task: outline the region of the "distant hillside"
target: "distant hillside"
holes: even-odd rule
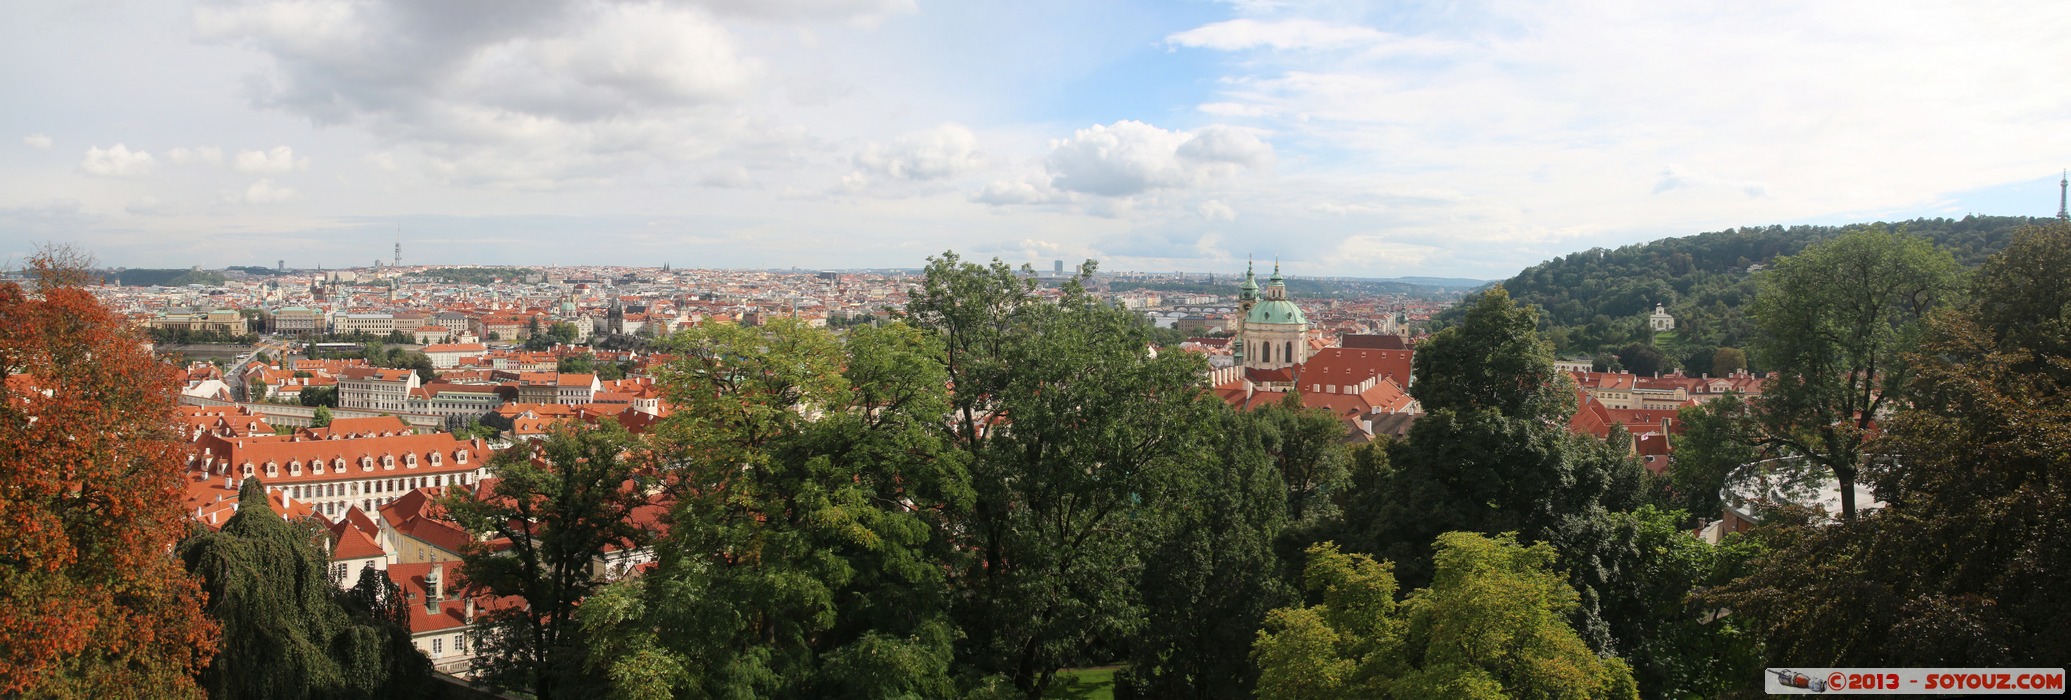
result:
[[[219,285],[226,280],[220,271],[209,270],[129,268],[117,271],[102,272],[107,279],[119,279],[121,286],[182,286],[190,284]]]
[[[1658,301],[1677,319],[1676,333],[1656,340],[1671,361],[1701,371],[1708,363],[1709,351],[1716,347],[1744,347],[1753,329],[1742,308],[1754,298],[1755,284],[1748,267],[1798,252],[1811,243],[1832,238],[1852,228],[1879,224],[1854,224],[1846,226],[1774,226],[1710,232],[1611,249],[1597,248],[1546,261],[1502,282],[1513,298],[1542,308],[1542,327],[1563,357],[1588,356],[1651,340],[1643,319]],[[1966,266],[1975,266],[2006,245],[2017,227],[2048,220],[2025,217],[1971,216],[1960,219],[1922,219],[1882,224],[1928,237]],[[1463,309],[1457,305],[1435,318],[1436,328],[1456,322]]]
[[[1475,289],[1490,284],[1490,280],[1480,280],[1461,278],[1407,276],[1380,280],[1386,282],[1397,282],[1422,286],[1461,290]]]
[[[1376,295],[1397,294],[1427,297],[1459,292],[1489,283],[1485,281],[1429,278],[1360,279],[1354,278],[1294,278],[1286,280],[1290,296],[1300,299],[1358,298]],[[1111,291],[1141,290],[1174,293],[1192,293],[1234,296],[1242,276],[1233,276],[1210,283],[1205,281],[1119,282],[1110,284]],[[1261,273],[1258,283],[1263,287],[1267,275]],[[1414,279],[1430,280],[1435,283],[1412,282]]]

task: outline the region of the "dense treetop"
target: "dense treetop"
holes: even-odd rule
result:
[[[1678,344],[1712,347],[1743,347],[1754,331],[1746,307],[1757,293],[1750,266],[1771,264],[1779,256],[1794,255],[1813,243],[1834,239],[1851,230],[1879,226],[1921,235],[1952,254],[1964,267],[1974,267],[2008,244],[2016,228],[2044,221],[2029,217],[1967,216],[1961,219],[1933,218],[1880,224],[1775,226],[1740,228],[1665,239],[1611,249],[1596,248],[1545,261],[1501,283],[1518,302],[1541,308],[1541,328],[1561,356],[1586,356],[1634,342],[1649,342],[1644,316],[1659,302],[1677,319]],[[1455,308],[1439,316],[1440,326],[1457,323],[1465,309]]]

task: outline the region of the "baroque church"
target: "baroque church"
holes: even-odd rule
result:
[[[1328,410],[1345,424],[1348,440],[1366,441],[1378,434],[1400,435],[1420,409],[1407,392],[1411,374],[1413,351],[1403,337],[1388,335],[1348,335],[1337,337],[1313,331],[1305,313],[1290,296],[1277,262],[1263,289],[1249,266],[1239,289],[1237,312],[1232,324],[1231,365],[1210,374],[1217,396],[1243,410],[1285,401],[1291,393],[1306,407]]]

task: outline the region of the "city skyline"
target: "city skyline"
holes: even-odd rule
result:
[[[400,228],[405,264],[628,265],[762,269],[912,268],[942,250],[1045,267],[1094,257],[1108,270],[1227,272],[1277,255],[1295,276],[1502,278],[1558,254],[1740,226],[1994,214],[2048,216],[2058,202],[2069,99],[2052,79],[2071,52],[2052,41],[2071,21],[2037,2],[1919,9],[1865,3],[1670,9],[1636,3],[1545,9],[1500,4],[1048,3],[1041,5],[875,1],[449,4],[213,1],[148,5],[111,1],[9,9],[0,75],[15,96],[0,122],[0,256],[19,261],[40,242],[77,243],[113,267],[362,265],[388,259]]]

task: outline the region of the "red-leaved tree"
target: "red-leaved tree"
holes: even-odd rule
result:
[[[172,368],[152,358],[123,320],[86,291],[90,259],[65,247],[45,248],[30,261],[35,289],[0,282],[0,441],[0,696],[61,697],[201,697],[193,677],[215,652],[218,629],[202,612],[202,594],[169,550],[185,531],[181,508],[181,445],[172,427],[175,402]]]

